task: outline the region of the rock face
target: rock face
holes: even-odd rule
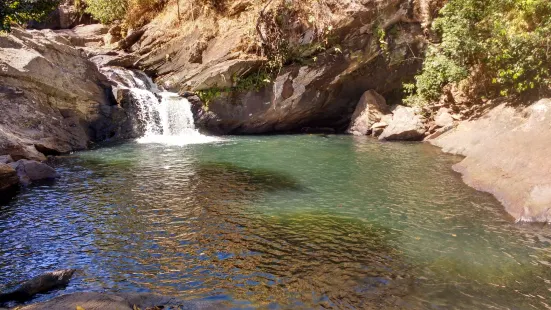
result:
[[[397,106],[394,110],[392,120],[379,137],[379,140],[385,140],[392,141],[390,140],[411,141],[421,141],[425,136],[426,129],[423,118],[417,113],[414,108],[401,106]]]
[[[33,182],[43,180],[54,179],[58,177],[56,171],[51,167],[43,163],[31,160],[22,159],[14,163],[9,164],[17,173],[18,178],[20,183],[24,185],[28,185]]]
[[[491,193],[503,203],[507,211],[518,221],[537,222],[551,222],[551,162],[548,157],[551,152],[551,100],[545,99],[523,109],[516,109],[505,104],[496,107],[483,117],[473,121],[462,122],[458,127],[430,142],[440,147],[446,152],[466,156],[463,161],[454,166],[454,170],[461,173],[465,182],[476,189]]]
[[[38,31],[25,31],[14,28],[12,34],[0,37],[0,112],[0,155],[9,154],[16,161],[24,158],[41,161],[45,159],[45,155],[53,155],[87,148],[90,141],[100,141],[116,135],[116,125],[122,118],[126,117],[122,108],[118,106],[112,94],[111,84],[104,75],[100,73],[97,67],[84,56],[82,51],[76,49],[66,36],[57,34],[50,30]]]
[[[374,91],[371,90],[364,93],[359,101],[355,111],[352,116],[352,122],[346,132],[358,136],[367,135],[372,130],[372,126],[380,121],[385,114],[390,114],[390,109],[386,103],[386,100],[381,95]]]
[[[182,301],[175,298],[165,297],[147,293],[133,294],[127,294],[121,293],[117,294],[101,293],[75,293],[58,297],[49,301],[22,307],[21,310],[59,310],[76,309],[80,307],[87,310],[123,310],[146,309],[179,309],[196,310],[203,309],[224,309],[223,306],[214,302],[204,302]]]
[[[146,26],[145,32],[139,41],[127,48],[140,56],[139,64],[148,73],[157,77],[157,82],[167,88],[181,93],[201,91],[215,93],[218,87],[235,87],[232,91],[219,94],[207,102],[194,101],[194,110],[198,127],[220,134],[254,134],[258,133],[300,131],[304,128],[331,128],[340,133],[347,129],[359,99],[366,90],[371,89],[389,98],[402,87],[402,83],[413,76],[421,65],[417,55],[424,49],[423,18],[415,2],[404,0],[379,1],[367,0],[325,1],[315,8],[326,22],[323,29],[331,29],[331,36],[337,39],[334,47],[328,47],[321,53],[317,47],[320,43],[319,31],[291,12],[285,17],[290,19],[281,30],[288,43],[295,47],[298,61],[287,62],[275,77],[263,78],[270,81],[263,87],[237,88],[238,80],[247,79],[268,61],[262,54],[243,47],[250,39],[250,31],[244,26],[249,19],[257,20],[263,5],[258,8],[252,1],[232,1],[231,15],[226,14],[213,21],[204,21],[205,16],[198,16],[194,23],[182,20],[182,26],[175,29],[169,27],[168,13]],[[269,19],[259,19],[256,36],[265,37],[270,31]],[[383,29],[388,35],[386,45],[382,47],[375,29]],[[282,1],[274,1],[266,7],[266,15],[279,13],[274,4]],[[303,1],[289,0],[289,7],[304,7]],[[200,29],[192,25],[201,22],[211,26]],[[269,41],[263,41],[263,46],[270,45]]]

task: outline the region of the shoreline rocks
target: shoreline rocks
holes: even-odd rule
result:
[[[464,182],[476,189],[491,193],[504,205],[507,212],[520,222],[546,222],[551,223],[551,162],[548,157],[551,152],[551,99],[543,99],[525,108],[515,108],[505,103],[496,107],[479,119],[461,122],[457,127],[428,142],[441,148],[446,153],[456,154],[465,156],[464,160],[454,166],[454,170],[462,174]]]
[[[425,120],[414,108],[402,106],[397,106],[393,111],[392,119],[387,127],[383,131],[379,137],[378,140],[395,141],[422,141],[425,137],[426,130],[425,125]]]
[[[149,293],[107,293],[87,292],[85,293],[75,293],[58,297],[48,301],[29,305],[19,308],[21,310],[58,310],[77,309],[81,308],[87,310],[120,310],[151,309],[180,309],[197,310],[201,309],[205,310],[226,309],[221,303],[212,301],[185,301],[175,298],[157,295]]]
[[[390,109],[386,102],[385,98],[372,89],[364,93],[359,101],[355,111],[352,116],[352,120],[348,129],[347,128],[347,133],[358,136],[363,136],[367,135],[375,129],[382,127],[381,119],[386,115],[391,113]],[[377,126],[373,125],[377,124]]]
[[[49,292],[49,291],[67,286],[76,269],[67,269],[65,270],[61,270],[50,272],[48,272],[23,282],[14,288],[7,291],[9,292],[0,293],[0,306],[4,303],[12,301],[23,302],[30,300],[37,294]]]

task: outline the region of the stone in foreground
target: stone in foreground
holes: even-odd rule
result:
[[[31,299],[37,294],[49,292],[49,291],[67,286],[72,276],[76,270],[74,269],[67,269],[65,270],[60,270],[43,274],[22,283],[10,291],[0,294],[0,304],[11,301],[23,302]]]
[[[374,124],[379,122],[385,114],[390,114],[390,110],[386,103],[386,99],[372,89],[364,93],[359,101],[355,111],[352,116],[352,120],[347,132],[347,133],[359,136],[363,136],[368,134]]]
[[[459,126],[435,139],[429,142],[442,148],[444,152],[466,156],[462,162],[454,166],[454,170],[461,173],[465,182],[476,189],[491,193],[503,203],[506,209],[517,221],[536,222],[551,222],[551,162],[549,158],[551,151],[551,99],[544,99],[520,111],[506,104],[496,107],[483,117],[472,121],[462,122]]]
[[[10,166],[9,165],[0,163],[0,195],[4,195],[5,192],[10,190],[19,184],[19,180],[15,169],[14,169]]]
[[[62,310],[82,308],[88,310],[123,310],[146,309],[186,309],[190,310],[195,309],[225,309],[219,304],[214,302],[196,301],[182,301],[175,298],[166,297],[147,293],[131,294],[127,294],[121,293],[117,294],[103,293],[91,293],[77,293],[58,297],[46,302],[30,305],[19,309],[22,310]]]
[[[386,140],[390,141],[394,140],[399,141],[421,141],[425,136],[426,131],[422,116],[416,113],[415,109],[410,107],[398,106],[393,112],[393,117],[388,127],[386,127],[382,134],[379,136],[379,140]]]
[[[56,179],[58,175],[54,169],[46,164],[35,161],[22,159],[17,162],[9,164],[17,173],[18,178],[20,183],[26,186],[35,181]]]

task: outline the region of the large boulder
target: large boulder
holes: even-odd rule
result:
[[[18,185],[19,184],[19,180],[15,169],[9,165],[0,163],[0,195]]]
[[[17,172],[17,177],[19,178],[19,182],[23,185],[28,185],[35,181],[48,180],[52,180],[58,177],[58,175],[55,169],[43,163],[31,160],[22,159],[16,162],[8,164]]]
[[[53,155],[87,148],[90,142],[103,140],[117,134],[111,126],[113,122],[113,116],[120,111],[112,94],[111,82],[100,72],[95,64],[88,60],[82,51],[75,48],[67,38],[50,30],[36,31],[26,31],[14,28],[10,35],[0,37],[0,112],[0,155],[10,154],[16,161],[23,158],[41,161],[46,159],[45,155]]]
[[[414,108],[401,106],[397,106],[394,110],[392,120],[379,137],[379,140],[387,140],[389,141],[393,140],[408,141],[421,141],[425,136],[426,130],[423,117],[417,113]]]
[[[535,103],[528,107],[520,109],[504,103],[498,106],[479,119],[462,122],[458,126],[430,142],[442,148],[445,152],[465,156],[464,160],[454,166],[454,170],[462,173],[464,182],[477,189],[491,193],[504,204],[506,210],[518,221],[537,222],[546,222],[551,223],[551,162],[548,157],[551,152],[551,99],[545,99]]]
[[[352,121],[347,131],[347,133],[359,136],[367,135],[371,130],[373,125],[381,120],[383,116],[390,113],[390,109],[386,103],[386,99],[375,91],[369,90],[364,93],[359,101],[355,111],[352,116]]]

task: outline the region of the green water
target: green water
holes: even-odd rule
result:
[[[217,143],[181,146],[129,143],[57,158],[53,163],[62,176],[57,182],[28,188],[0,210],[0,284],[51,269],[73,267],[81,270],[67,290],[39,297],[43,300],[63,293],[79,291],[149,291],[190,300],[213,300],[229,307],[286,309],[299,308],[514,309],[544,309],[551,306],[551,229],[544,225],[516,225],[493,197],[467,187],[450,167],[461,158],[442,154],[439,149],[423,144],[380,143],[367,138],[305,135],[231,138]]]

